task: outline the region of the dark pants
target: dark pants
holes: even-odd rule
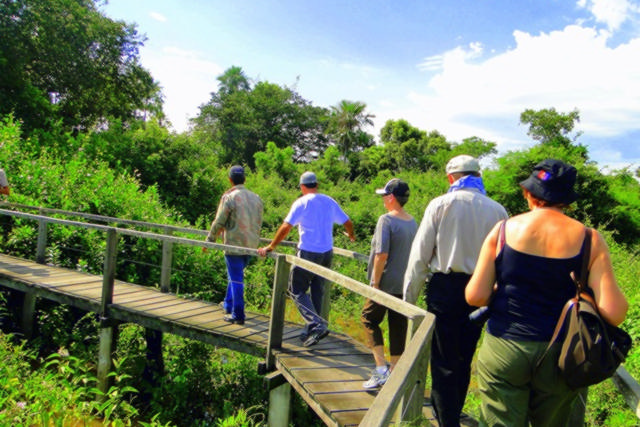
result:
[[[435,273],[429,282],[427,288],[427,309],[436,316],[431,352],[432,404],[440,427],[460,426],[459,420],[469,386],[471,365],[477,343],[481,334],[482,327],[469,321],[468,316],[475,308],[467,304],[464,295],[464,289],[471,276],[463,273],[451,273],[447,274]]]
[[[324,293],[325,279],[309,271],[299,267],[294,267],[290,274],[289,291],[292,298],[305,322],[305,333],[309,334],[315,331],[323,331],[327,329],[327,321],[320,316]],[[332,261],[332,250],[322,253],[299,250],[297,255],[301,258],[315,263],[330,269]]]
[[[384,345],[383,333],[380,327],[386,313],[387,314],[389,342],[389,352],[391,356],[398,356],[402,355],[404,351],[407,333],[407,317],[371,300],[367,299],[363,308],[361,316],[361,321],[365,329],[367,343],[371,348]],[[392,295],[398,298],[402,299],[402,295]]]
[[[224,308],[227,313],[231,313],[233,317],[239,320],[245,320],[244,301],[244,270],[252,256],[244,255],[225,255],[225,260],[227,268],[228,280],[227,292],[224,301]]]

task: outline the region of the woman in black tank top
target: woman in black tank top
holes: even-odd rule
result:
[[[481,421],[483,425],[526,426],[565,426],[571,413],[571,407],[579,391],[571,390],[557,373],[556,364],[559,346],[553,346],[546,357],[542,359],[563,305],[576,291],[569,275],[571,271],[579,271],[586,226],[566,215],[563,210],[578,198],[574,190],[576,168],[558,160],[548,159],[538,164],[529,178],[520,183],[530,210],[509,219],[506,223],[503,242],[499,242],[500,226],[496,225],[484,242],[475,271],[465,290],[466,301],[473,306],[485,306],[493,298],[487,330],[479,352],[477,365],[479,390],[481,395]],[[616,282],[606,242],[595,229],[592,235],[588,282],[602,316],[613,325],[621,324],[626,315],[628,304]]]

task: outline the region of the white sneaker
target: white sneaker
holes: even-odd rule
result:
[[[367,381],[362,384],[363,388],[368,389],[376,388],[381,386],[386,383],[389,376],[389,370],[387,369],[384,373],[380,373],[375,369],[373,369],[371,378]]]

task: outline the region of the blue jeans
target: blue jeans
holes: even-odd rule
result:
[[[305,322],[305,333],[309,334],[315,331],[323,331],[327,329],[327,321],[320,316],[322,309],[322,304],[324,292],[325,279],[302,268],[298,267],[294,267],[290,272],[289,291],[291,296]],[[297,255],[301,258],[315,263],[330,269],[332,260],[332,250],[322,253],[299,250]]]
[[[244,302],[244,269],[252,256],[246,255],[225,255],[225,260],[227,268],[228,280],[228,285],[226,295],[224,302],[224,308],[226,312],[232,314],[234,318],[245,321]]]

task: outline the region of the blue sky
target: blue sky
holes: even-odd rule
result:
[[[473,136],[496,142],[501,153],[533,145],[519,121],[520,113],[528,108],[537,109],[553,107],[562,113],[578,109],[582,118],[576,129],[582,133],[578,141],[588,147],[591,158],[604,168],[640,167],[640,0],[380,0],[282,0],[110,0],[101,9],[113,19],[137,24],[138,30],[148,38],[140,53],[141,61],[163,88],[166,112],[176,131],[187,130],[189,120],[217,89],[217,77],[231,66],[240,66],[250,79],[291,87],[316,106],[330,107],[344,99],[365,102],[376,126],[365,130],[375,135],[388,119],[406,119],[414,126],[428,131],[437,130],[454,142]]]

